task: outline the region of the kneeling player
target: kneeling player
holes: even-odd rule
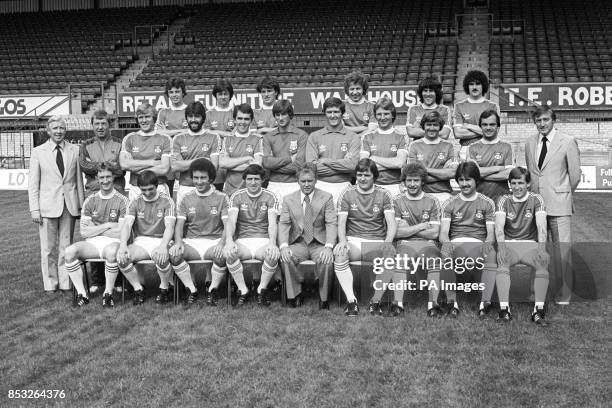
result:
[[[120,246],[117,253],[117,258],[120,270],[132,285],[135,291],[133,303],[136,305],[144,303],[144,293],[135,268],[134,263],[144,260],[154,260],[160,279],[160,292],[156,299],[156,303],[166,303],[169,298],[169,273],[171,269],[169,261],[168,246],[173,236],[175,221],[175,204],[167,194],[158,192],[157,188],[159,180],[156,174],[147,170],[139,174],[137,178],[137,183],[141,193],[135,200],[131,202],[120,235]],[[134,242],[128,246],[128,241],[133,232]]]
[[[118,271],[118,266],[116,260],[116,253],[119,246],[119,232],[125,216],[128,204],[127,198],[114,189],[114,177],[111,163],[102,162],[98,167],[97,178],[100,188],[99,192],[88,197],[82,208],[80,224],[80,231],[85,240],[73,244],[66,248],[65,254],[66,266],[70,278],[78,294],[77,301],[77,306],[81,307],[89,302],[83,283],[83,276],[79,260],[98,258],[103,258],[105,262],[105,273],[106,285],[102,300],[103,307],[114,307],[112,294]]]
[[[440,206],[437,199],[433,196],[423,192],[422,188],[427,178],[427,169],[419,162],[406,165],[402,170],[402,182],[406,191],[394,198],[395,217],[398,224],[396,233],[397,243],[397,251],[399,255],[407,255],[415,259],[422,258],[424,263],[421,267],[427,269],[427,277],[429,298],[427,311],[427,315],[431,317],[438,317],[443,314],[438,304],[440,277],[439,251],[434,241],[438,238],[440,226]],[[394,315],[403,314],[403,303],[404,290],[401,285],[395,289],[395,307],[392,311]],[[384,271],[381,279],[388,281],[391,274],[396,284],[406,277],[406,271]],[[417,271],[411,269],[411,274]]]
[[[349,265],[349,261],[357,261],[366,258],[373,257],[374,253],[382,251],[382,257],[394,257],[395,249],[392,244],[396,231],[396,225],[391,194],[384,187],[374,185],[379,173],[375,163],[367,157],[358,161],[355,171],[357,182],[355,186],[350,186],[341,193],[338,202],[338,235],[339,241],[334,250],[334,270],[347,299],[345,314],[352,316],[358,315],[359,310],[356,297],[353,291],[353,275]],[[370,302],[369,311],[373,314],[382,314],[379,301],[376,296]]]
[[[455,179],[459,185],[461,193],[446,201],[442,206],[442,213],[440,235],[439,239],[442,246],[442,255],[444,259],[443,273],[444,287],[451,317],[456,318],[460,312],[459,306],[456,300],[456,273],[461,273],[476,266],[483,265],[482,278],[484,285],[478,316],[482,318],[486,315],[493,290],[497,266],[493,247],[494,241],[494,205],[491,199],[476,191],[476,184],[481,179],[477,164],[471,161],[462,163],[456,168]],[[453,268],[449,268],[446,259],[453,259]],[[466,264],[459,264],[459,259]]]
[[[275,195],[268,190],[261,187],[265,176],[265,171],[259,164],[251,164],[243,171],[243,178],[246,188],[236,191],[230,198],[225,235],[226,239],[226,244],[223,252],[226,260],[228,269],[241,293],[236,306],[242,307],[247,300],[248,290],[245,283],[241,260],[248,260],[255,259],[263,261],[260,283],[257,289],[257,304],[264,306],[269,306],[270,302],[266,293],[267,287],[275,273],[277,267],[280,254],[276,244],[278,227],[277,222],[279,203]]]
[[[203,157],[193,161],[190,166],[189,172],[196,190],[186,194],[178,207],[175,231],[175,243],[170,249],[170,259],[174,272],[190,291],[187,301],[187,305],[196,303],[198,294],[191,277],[190,267],[186,261],[201,260],[213,260],[211,271],[212,279],[207,299],[207,303],[212,306],[216,306],[218,297],[217,290],[224,276],[225,261],[222,254],[224,245],[223,238],[224,224],[227,219],[228,198],[224,193],[218,192],[212,184],[216,176],[216,171],[213,163]]]
[[[539,325],[546,325],[544,305],[549,281],[548,263],[549,257],[545,248],[547,237],[547,218],[543,198],[538,194],[529,192],[530,184],[530,174],[523,166],[512,169],[509,176],[509,184],[512,194],[502,196],[498,202],[495,224],[495,228],[498,245],[498,270],[496,278],[496,283],[500,304],[499,319],[503,321],[511,320],[512,316],[509,307],[510,275],[510,267],[519,263],[526,264],[535,268],[534,290],[535,294],[535,306],[531,317],[533,322]]]

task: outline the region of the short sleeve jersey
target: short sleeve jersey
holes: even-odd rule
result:
[[[156,123],[156,128],[169,130],[186,129],[188,128],[188,124],[185,115],[185,110],[187,106],[183,104],[184,105],[176,109],[169,108],[161,109],[158,115],[158,119]]]
[[[351,103],[345,100],[345,112],[342,117],[345,126],[368,126],[369,123],[376,123],[374,112],[374,104],[364,99],[362,103]]]
[[[450,220],[450,229],[449,236],[451,240],[456,238],[467,237],[474,238],[484,242],[487,235],[487,231],[486,224],[494,224],[494,204],[492,200],[480,193],[476,193],[475,199],[471,200],[467,200],[460,194],[454,196],[442,205],[442,220]]]
[[[308,138],[308,134],[302,130],[294,126],[290,126],[286,133],[279,133],[278,129],[267,134],[262,139],[262,147],[264,159],[264,168],[265,166],[265,158],[271,156],[277,158],[289,158],[295,154],[303,163],[306,145]],[[270,169],[270,181],[275,182],[296,182],[297,178],[295,174],[291,174],[276,172]]]
[[[373,191],[367,194],[360,192],[356,186],[349,186],[340,195],[337,206],[338,214],[347,214],[346,229],[346,237],[351,236],[365,239],[382,240],[386,238],[387,229],[385,217],[386,212],[394,213],[392,197],[388,190],[375,185]]]
[[[501,166],[510,166],[513,164],[512,149],[511,145],[507,143],[499,141],[492,144],[485,144],[481,140],[470,145],[469,144],[468,157],[475,161],[480,167]],[[481,180],[477,186],[477,191],[491,198],[496,202],[499,197],[509,192],[507,181],[493,181]]]
[[[481,113],[487,110],[496,110],[499,114],[499,109],[498,105],[486,99],[480,102],[470,102],[468,98],[456,103],[453,112],[453,121],[454,125],[462,124],[466,123],[474,125],[478,125]],[[460,139],[459,141],[461,145],[469,145],[482,138],[481,136],[476,136],[471,139]]]
[[[116,223],[120,219],[125,217],[128,206],[128,198],[116,191],[112,195],[108,197],[104,197],[98,192],[95,194],[89,196],[84,202],[81,214],[82,219],[89,219],[96,225],[100,225],[104,223],[111,222]]]
[[[134,160],[161,160],[162,156],[170,156],[172,148],[172,139],[168,136],[160,134],[154,132],[146,134],[140,131],[128,134],[123,140],[121,151],[129,153]],[[130,172],[130,185],[137,185],[138,172]],[[158,176],[160,185],[166,183],[166,176]]]
[[[416,127],[420,128],[420,123],[422,118],[425,114],[433,111],[437,111],[439,113],[445,124],[444,126],[450,128],[452,124],[452,119],[451,112],[450,108],[444,105],[437,105],[433,108],[426,108],[420,103],[412,106],[408,109],[407,124]],[[415,138],[416,140],[421,138]]]
[[[262,155],[262,143],[261,138],[254,133],[252,133],[247,136],[239,136],[235,134],[224,138],[222,150],[226,152],[228,156],[232,158],[248,156],[253,157],[256,155]],[[226,183],[224,189],[227,194],[231,194],[237,190],[244,187],[242,176],[242,171],[237,171],[227,170]]]
[[[276,195],[267,189],[263,189],[258,196],[250,196],[245,188],[235,192],[230,199],[228,213],[238,212],[234,239],[245,238],[269,238],[268,229],[268,212],[279,214],[279,201]]]
[[[211,191],[203,195],[194,190],[186,194],[180,203],[177,212],[177,218],[186,220],[186,227],[185,238],[200,238],[217,239],[221,237],[223,232],[223,220],[227,218],[229,200],[226,194],[215,190],[214,186],[211,186]]]
[[[413,226],[424,222],[428,222],[432,224],[440,224],[441,209],[438,201],[434,196],[424,193],[418,198],[412,198],[406,193],[395,196],[393,200],[396,220],[401,220],[410,226]],[[410,238],[414,240],[425,240],[415,236]]]
[[[396,157],[399,151],[403,151],[407,152],[408,146],[408,142],[406,136],[394,130],[390,133],[384,133],[377,129],[377,130],[364,136],[362,142],[362,151],[368,153],[370,157],[374,156],[391,158]],[[400,183],[401,169],[386,169],[379,171],[379,176],[375,184],[384,185],[395,184]]]
[[[126,218],[131,217],[135,219],[133,227],[133,231],[136,237],[143,236],[161,238],[165,230],[165,226],[164,222],[166,218],[175,218],[175,204],[167,194],[159,193],[155,199],[147,202],[142,194],[130,203],[129,209]]]
[[[426,168],[443,169],[447,162],[452,161],[454,154],[452,143],[439,139],[439,143],[431,144],[425,142],[425,137],[413,142],[408,149],[408,163],[421,162]],[[437,193],[444,192],[451,193],[452,189],[449,180],[425,183],[422,190],[427,193]]]
[[[497,212],[505,215],[505,223],[504,232],[506,240],[532,240],[537,241],[538,234],[535,215],[539,212],[545,212],[545,206],[542,196],[535,193],[529,192],[525,200],[516,201],[512,195],[504,195],[498,200]]]
[[[254,110],[254,114],[253,127],[256,127],[257,129],[267,127],[277,127],[276,120],[273,115],[271,108],[267,109],[262,107]]]
[[[350,181],[353,175],[354,168],[357,162],[360,148],[360,137],[355,133],[345,128],[337,130],[331,130],[325,127],[310,134],[307,144],[306,155],[306,162],[310,162],[315,161],[321,158],[326,158],[338,160],[347,160],[350,164],[350,172],[336,172],[330,175],[325,175],[319,174],[319,180],[332,183],[338,183]]]
[[[204,128],[214,130],[229,131],[227,132],[234,130],[235,124],[233,117],[233,109],[224,110],[214,107],[206,113],[206,119],[204,124]]]
[[[196,134],[189,131],[175,136],[173,140],[173,145],[172,154],[175,159],[180,160],[192,160],[198,158],[205,158],[210,159],[212,155],[219,155],[219,149],[218,136],[214,134],[203,131]],[[180,173],[179,184],[185,186],[193,186],[190,171],[188,170]]]

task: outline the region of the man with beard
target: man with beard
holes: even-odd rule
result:
[[[200,102],[193,102],[186,107],[184,115],[188,125],[188,131],[180,133],[176,135],[173,141],[172,158],[172,171],[180,172],[179,183],[179,188],[177,194],[177,206],[179,206],[182,199],[187,193],[195,190],[194,184],[191,178],[190,166],[197,158],[206,158],[210,160],[215,168],[218,168],[219,150],[218,136],[207,131],[203,127],[206,116],[205,106]]]

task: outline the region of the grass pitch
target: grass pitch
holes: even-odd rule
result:
[[[64,406],[333,407],[438,407],[447,406],[492,407],[608,406],[612,393],[609,282],[605,278],[612,260],[610,195],[579,194],[577,199],[575,260],[582,273],[577,286],[588,300],[563,308],[550,306],[548,316],[551,326],[540,329],[529,322],[531,304],[512,304],[514,320],[508,325],[497,324],[493,318],[480,322],[475,314],[476,296],[461,298],[463,313],[458,320],[429,320],[425,315],[426,294],[411,297],[405,318],[397,319],[367,316],[364,309],[357,318],[349,319],[334,304],[329,312],[318,312],[316,300],[310,298],[302,309],[283,308],[278,302],[265,311],[249,304],[245,310],[233,310],[223,304],[216,308],[157,307],[150,296],[141,308],[118,302],[114,310],[103,310],[98,296],[85,309],[72,309],[70,293],[44,294],[40,277],[38,235],[27,214],[27,194],[19,192],[0,192],[0,218],[2,222],[0,275],[2,280],[0,347],[0,406]],[[64,390],[64,399],[8,399],[9,390]]]

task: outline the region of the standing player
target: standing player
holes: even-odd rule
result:
[[[275,102],[272,110],[278,127],[263,136],[263,167],[270,172],[268,188],[282,200],[285,195],[298,189],[296,172],[300,166],[304,164],[306,146],[308,138],[308,134],[302,130],[292,125],[291,121],[294,115],[293,106],[289,100],[280,100]]]
[[[137,178],[139,174],[146,170],[151,171],[158,176],[159,185],[156,185],[159,191],[169,195],[168,186],[166,185],[167,175],[170,168],[170,161],[172,142],[171,138],[158,132],[155,128],[156,111],[147,101],[138,107],[136,111],[136,116],[140,127],[139,131],[130,133],[123,139],[121,151],[119,159],[122,170],[130,171],[130,185],[129,197],[131,202],[139,196],[141,192],[137,184]]]
[[[223,238],[224,225],[227,220],[228,198],[224,193],[216,191],[215,187],[211,184],[216,175],[215,165],[205,158],[196,158],[189,166],[190,178],[195,186],[195,191],[188,192],[179,203],[174,237],[175,241],[169,252],[173,270],[189,290],[187,305],[197,303],[198,293],[192,280],[190,268],[187,262],[195,260],[213,260],[211,271],[212,279],[207,299],[207,305],[216,306],[218,297],[217,290],[225,274],[225,261],[222,254],[224,245]]]
[[[359,136],[345,127],[342,120],[342,116],[345,112],[345,104],[338,98],[330,97],[323,103],[323,112],[326,117],[327,123],[325,127],[312,133],[308,139],[306,150],[306,162],[314,162],[317,166],[317,172],[319,179],[317,187],[333,195],[335,204],[341,192],[350,185],[350,181],[354,174],[355,165],[359,159],[360,142]]]
[[[334,269],[339,282],[347,299],[345,314],[349,316],[356,316],[359,311],[356,297],[353,291],[353,274],[348,262],[372,258],[381,252],[383,257],[393,257],[395,253],[393,242],[396,231],[396,225],[391,194],[385,189],[374,184],[379,174],[376,165],[372,160],[365,158],[358,161],[355,171],[357,181],[355,186],[350,186],[343,191],[338,201],[338,243],[334,249]],[[369,310],[371,314],[383,314],[379,304],[380,298],[377,292],[370,302]]]
[[[236,191],[230,198],[228,213],[229,218],[225,229],[226,244],[224,251],[228,269],[241,293],[236,306],[242,307],[247,300],[248,290],[245,283],[243,273],[243,267],[240,261],[254,259],[263,261],[260,283],[257,289],[257,304],[263,306],[269,306],[270,302],[266,293],[268,285],[275,273],[280,255],[279,250],[276,245],[278,228],[277,222],[279,202],[275,195],[262,187],[266,171],[258,164],[249,164],[243,173],[246,188]]]
[[[243,171],[251,164],[257,164],[261,166],[262,162],[262,145],[261,138],[255,133],[250,131],[250,126],[253,120],[253,111],[250,105],[246,104],[235,106],[233,116],[236,124],[234,132],[230,136],[226,136],[223,140],[222,146],[219,158],[219,167],[227,170],[224,192],[229,196],[239,189],[244,188],[245,184],[243,175]]]
[[[508,181],[512,194],[502,196],[498,203],[495,222],[495,230],[498,246],[498,270],[496,278],[496,283],[500,304],[499,320],[508,321],[512,319],[509,306],[510,276],[510,266],[520,263],[535,267],[534,291],[535,295],[535,303],[531,319],[535,324],[545,326],[545,300],[549,281],[548,262],[549,258],[546,252],[547,229],[546,214],[543,197],[538,194],[529,192],[531,178],[529,172],[524,167],[516,167],[510,173]]]
[[[253,125],[256,126],[257,133],[263,136],[275,130],[277,125],[273,111],[273,107],[276,101],[280,96],[281,93],[280,86],[277,80],[268,76],[263,77],[255,88],[260,95],[260,108],[254,110],[254,118]]]
[[[429,282],[427,316],[432,317],[438,317],[443,314],[438,304],[440,281],[440,268],[434,261],[439,258],[439,250],[434,242],[439,236],[441,210],[437,199],[431,195],[424,193],[422,189],[427,179],[427,169],[419,162],[407,164],[402,170],[402,182],[405,188],[405,193],[396,196],[393,200],[397,225],[396,237],[397,241],[397,253],[403,256],[405,254],[416,259],[424,255],[426,263],[423,268],[427,269],[427,281]],[[403,302],[404,291],[402,286],[396,285],[406,278],[406,272],[415,273],[417,271],[393,271],[385,270],[381,276],[382,283],[393,280],[396,284],[394,295],[395,303],[392,309],[392,315],[396,316],[404,313]]]
[[[182,132],[189,127],[184,112],[187,106],[184,102],[184,98],[187,94],[184,80],[177,78],[171,78],[166,82],[165,89],[165,94],[168,98],[170,103],[168,108],[164,108],[159,111],[155,125],[156,129],[161,133],[171,137]]]
[[[479,122],[483,135],[482,139],[468,146],[468,159],[476,162],[479,166],[481,178],[477,186],[477,191],[489,197],[495,202],[503,195],[508,193],[508,186],[507,182],[508,176],[513,167],[513,163],[512,146],[508,143],[503,142],[499,140],[498,135],[500,124],[500,118],[496,110],[485,110],[480,117]]]
[[[357,134],[361,137],[366,133],[376,128],[376,121],[374,117],[373,103],[369,102],[365,96],[368,89],[368,77],[359,71],[353,71],[344,78],[344,86],[345,94],[347,95],[345,109],[342,113],[342,119],[347,129]]]
[[[173,140],[172,159],[172,167],[173,171],[180,172],[179,185],[179,189],[177,193],[177,206],[188,192],[195,190],[194,184],[191,177],[190,165],[198,158],[208,158],[216,168],[218,167],[219,153],[219,149],[218,136],[203,129],[203,125],[206,118],[205,106],[200,102],[193,102],[188,105],[185,110],[185,117],[189,127],[187,131],[177,134]]]
[[[425,132],[425,137],[415,141],[408,147],[408,163],[420,162],[424,165],[428,173],[426,182],[423,187],[423,191],[434,195],[440,203],[443,203],[451,197],[452,189],[450,183],[450,179],[455,175],[454,166],[454,149],[450,142],[442,140],[439,136],[440,132],[444,125],[444,121],[437,111],[433,111],[425,114],[421,120],[421,127]]]
[[[432,75],[421,80],[417,89],[417,93],[420,103],[410,107],[408,111],[406,128],[408,136],[416,140],[425,137],[425,131],[421,128],[420,123],[422,118],[425,114],[434,110],[438,112],[443,119],[445,124],[440,133],[440,138],[447,140],[451,132],[451,113],[449,108],[441,103],[443,94],[442,91],[442,85],[436,76]]]
[[[467,73],[463,81],[463,88],[468,98],[455,104],[453,115],[453,127],[455,139],[459,139],[461,145],[460,156],[462,160],[465,160],[467,153],[467,146],[481,139],[482,135],[482,130],[478,124],[481,113],[486,110],[494,110],[499,113],[499,106],[485,98],[489,88],[489,80],[484,72],[476,70],[472,70]]]
[[[169,274],[171,270],[169,259],[168,246],[173,236],[175,223],[175,204],[167,194],[158,192],[158,176],[152,171],[146,170],[137,175],[137,182],[141,194],[130,202],[127,214],[120,233],[120,244],[117,254],[119,268],[135,290],[133,303],[136,305],[144,303],[144,293],[134,263],[144,260],[153,260],[160,278],[160,292],[156,299],[156,303],[161,304],[166,303],[169,298]],[[133,234],[134,238],[133,243],[128,246],[128,241]]]
[[[127,198],[114,189],[114,164],[103,162],[98,165],[96,185],[99,187],[99,191],[89,196],[84,202],[80,222],[80,234],[86,240],[72,244],[66,249],[65,256],[68,274],[78,294],[76,306],[82,307],[89,302],[83,283],[83,273],[80,264],[82,260],[88,259],[101,258],[105,260],[104,266],[105,288],[102,300],[102,307],[114,307],[113,290],[117,277],[118,269],[116,255],[119,244],[119,233],[125,217],[128,204]]]
[[[484,287],[478,314],[481,318],[487,315],[489,302],[493,291],[497,267],[493,245],[495,241],[494,220],[494,204],[491,199],[476,191],[476,185],[480,178],[478,166],[473,162],[469,161],[459,164],[455,173],[455,179],[459,185],[461,193],[447,200],[442,206],[442,213],[439,240],[442,245],[441,254],[444,259],[451,258],[457,261],[461,256],[463,261],[471,257],[474,265],[483,263],[482,280]],[[460,312],[456,297],[456,290],[452,287],[456,282],[456,273],[462,273],[468,266],[455,263],[455,270],[443,267],[443,279],[446,285],[450,284],[450,288],[445,290],[450,317],[457,318]]]
[[[374,111],[378,125],[378,128],[372,132],[365,135],[362,140],[362,149],[360,155],[361,158],[369,158],[374,161],[379,169],[379,176],[375,184],[385,187],[391,193],[392,197],[400,193],[400,185],[401,169],[406,163],[408,151],[408,142],[406,136],[398,132],[393,126],[396,116],[396,108],[388,97],[383,97],[376,102],[374,107]]]

